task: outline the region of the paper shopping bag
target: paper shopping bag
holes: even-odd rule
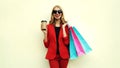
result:
[[[69,51],[70,55],[70,59],[76,59],[78,56],[76,52],[76,50],[74,42],[72,36],[71,31],[69,31],[70,35],[69,34],[70,40]]]
[[[84,54],[85,54],[85,52],[77,36],[72,27],[70,27],[71,34],[75,45],[76,51],[78,56],[80,56]]]
[[[73,26],[73,30],[76,34],[79,40],[82,45],[83,48],[85,52],[86,53],[90,52],[92,49],[91,48],[85,40],[80,33],[81,32],[77,32],[79,31],[74,27]]]

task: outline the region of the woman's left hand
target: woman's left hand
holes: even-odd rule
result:
[[[62,26],[62,28],[66,28],[65,27],[67,24],[68,23],[64,23]]]
[[[65,29],[65,28],[67,24],[68,23],[64,23],[62,26],[63,30],[63,37],[66,37],[67,35]]]

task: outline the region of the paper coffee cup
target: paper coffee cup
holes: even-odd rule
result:
[[[46,20],[42,20],[41,23],[41,30],[46,30],[47,29],[46,25],[47,27],[47,21]]]

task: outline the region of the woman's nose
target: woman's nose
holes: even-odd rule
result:
[[[57,11],[56,14],[59,14]]]

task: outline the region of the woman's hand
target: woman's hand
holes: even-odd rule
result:
[[[47,30],[43,30],[41,31],[45,34],[47,34]]]
[[[62,25],[63,31],[63,36],[66,37],[67,35],[65,29],[65,25],[66,27],[67,23],[65,23]]]
[[[44,40],[47,41],[47,30],[42,30],[42,31],[44,34]]]
[[[64,23],[62,26],[62,28],[66,28],[65,27],[67,24],[68,23]]]

